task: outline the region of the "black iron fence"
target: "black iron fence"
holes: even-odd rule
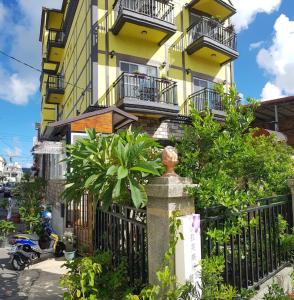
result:
[[[147,235],[146,222],[146,210],[142,209],[136,209],[132,207],[124,206],[116,204],[111,205],[108,211],[104,211],[99,203],[96,213],[95,236],[95,249],[103,251],[111,251],[114,256],[114,262],[119,263],[124,257],[127,261],[128,272],[130,281],[133,285],[138,285],[147,283],[148,279]]]
[[[207,209],[201,213],[201,225],[202,231],[201,235],[202,243],[202,258],[214,255],[223,256],[225,261],[225,265],[224,278],[226,282],[238,288],[238,289],[258,286],[264,282],[288,264],[289,260],[288,253],[283,250],[279,233],[279,216],[282,216],[288,223],[288,233],[292,227],[292,211],[291,196],[285,195],[281,196],[257,200],[257,205],[235,215],[228,215],[223,211],[218,208],[211,210]],[[225,241],[216,238],[212,238],[208,231],[218,229],[223,231],[228,221],[238,217],[243,215],[244,224],[241,231],[234,235],[230,235],[229,239]]]
[[[212,39],[217,42],[234,50],[237,50],[237,37],[233,27],[231,26],[227,27],[223,26],[220,22],[206,17],[201,17],[198,22],[193,23],[187,30],[188,41],[188,45],[190,45],[196,41],[200,38],[204,36]]]
[[[140,14],[166,22],[173,24],[175,23],[174,8],[174,4],[168,1],[150,0],[117,0],[114,4],[114,10],[119,14],[124,10],[129,10]]]
[[[176,82],[167,79],[150,76],[144,74],[130,73],[122,73],[119,77],[114,83],[115,97],[117,103],[125,99],[129,99],[147,101],[164,103],[169,104],[177,105],[177,87]]]
[[[187,116],[189,116],[191,107],[199,111],[203,111],[206,109],[216,110],[220,111],[224,111],[224,105],[221,97],[215,90],[207,88],[205,88],[201,90],[196,92],[189,96],[190,97],[186,100],[181,109],[181,114]]]

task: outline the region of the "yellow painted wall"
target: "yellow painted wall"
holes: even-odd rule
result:
[[[172,37],[161,46],[153,41],[157,38],[151,35],[156,34],[151,29],[145,28],[148,33],[147,36],[140,35],[142,28],[132,24],[125,25],[119,34],[115,35],[109,30],[107,35],[107,28],[111,29],[115,19],[115,14],[113,10],[113,6],[114,0],[108,1],[108,10],[105,5],[105,1],[98,1],[98,23],[99,27],[98,32],[98,104],[114,105],[115,101],[112,85],[118,77],[119,71],[118,67],[119,63],[118,57],[122,55],[127,55],[132,56],[130,62],[140,61],[140,59],[147,59],[149,65],[153,65],[158,67],[158,76],[165,76],[177,82],[178,90],[178,102],[180,106],[192,92],[192,77],[186,74],[185,69],[191,69],[192,73],[200,73],[211,77],[218,82],[226,80],[229,84],[231,79],[230,69],[214,61],[190,56],[184,50],[184,58],[183,58],[181,49],[185,48],[186,38],[186,31],[189,26],[189,10],[184,7],[185,3],[181,4],[175,3],[175,12],[177,31]],[[107,56],[107,50],[116,52],[114,57]],[[167,66],[163,69],[159,67],[163,62],[167,62]],[[178,50],[173,46],[178,44]],[[108,48],[106,42],[108,37]],[[183,69],[183,59],[185,64]]]
[[[121,60],[139,63],[145,59],[149,65],[157,66],[159,77],[164,76],[177,82],[177,89],[179,107],[193,93],[192,74],[197,74],[203,77],[210,76],[215,81],[226,81],[231,84],[230,64],[222,66],[215,61],[201,58],[194,55],[190,56],[184,51],[187,40],[186,31],[190,24],[190,11],[184,7],[185,1],[175,3],[175,13],[177,32],[161,46],[156,42],[163,32],[157,32],[149,28],[145,28],[148,36],[140,34],[144,28],[130,24],[124,27],[116,37],[110,30],[115,20],[115,13],[113,9],[113,1],[97,0],[98,13],[97,32],[97,44],[98,78],[97,82],[93,82],[94,87],[98,88],[98,96],[96,102],[102,105],[115,105],[115,97],[113,89],[113,84],[119,76],[119,57],[125,57]],[[90,33],[91,19],[91,0],[84,0],[79,2],[59,67],[59,72],[64,72],[65,90],[64,101],[59,107],[59,119],[65,119],[83,112],[91,103],[91,95],[89,87],[91,80],[91,37]],[[43,36],[43,49],[46,49],[46,32]],[[167,63],[164,69],[160,67],[163,62]],[[109,55],[111,51],[115,52],[113,58]],[[185,72],[189,68],[191,72]],[[67,8],[64,13],[67,14]]]

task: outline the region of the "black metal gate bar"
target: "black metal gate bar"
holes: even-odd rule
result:
[[[201,212],[201,225],[202,257],[209,257],[213,255],[223,255],[225,260],[224,278],[225,282],[232,285],[240,290],[241,288],[256,287],[267,280],[284,267],[289,264],[289,255],[283,251],[280,242],[278,231],[278,216],[280,215],[289,222],[287,230],[289,233],[293,225],[292,218],[291,195],[281,195],[279,196],[257,200],[257,205],[249,208],[237,214],[229,214],[224,213],[223,208],[206,209]],[[222,243],[220,248],[220,243],[208,235],[209,230],[217,229],[222,230],[226,221],[231,217],[242,215],[244,215],[247,225],[242,228],[241,232],[232,237],[226,242]]]
[[[128,272],[131,284],[136,285],[146,284],[148,281],[148,268],[147,243],[146,210],[115,204],[112,204],[107,211],[103,210],[100,203],[97,206],[96,214],[95,233],[95,246],[96,250],[105,251],[111,251],[113,255],[114,263],[118,263],[125,257],[127,261]]]

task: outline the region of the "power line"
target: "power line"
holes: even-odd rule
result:
[[[20,59],[10,55],[0,49],[0,53],[5,56],[25,66],[33,70],[38,72],[42,73],[44,72],[40,69],[31,65]],[[65,83],[72,86],[80,89],[84,91],[82,93],[83,95],[85,91],[89,92],[88,90],[92,88],[85,88],[85,89],[80,87],[75,84],[74,84],[64,81],[64,83]]]
[[[34,70],[42,73],[43,72],[39,69],[23,61],[8,54],[1,50],[0,49],[0,53],[5,56],[13,60],[14,60],[19,63],[25,65],[25,66],[30,68]]]

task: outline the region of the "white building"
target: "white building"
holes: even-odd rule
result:
[[[0,176],[3,176],[6,163],[5,159],[4,158],[0,156]]]
[[[21,165],[16,162],[15,163],[11,163],[6,165],[4,169],[4,174],[6,183],[7,182],[20,182],[23,175],[23,173]]]

